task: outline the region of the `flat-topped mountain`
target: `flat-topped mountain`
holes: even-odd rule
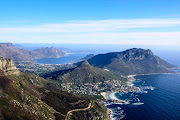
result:
[[[72,69],[64,70],[60,71],[56,71],[52,73],[47,74],[43,77],[46,78],[50,78],[56,80],[58,80],[62,82],[81,83],[92,83],[101,82],[107,80],[114,79],[118,79],[118,77],[117,77],[110,72],[106,71],[102,69],[96,68],[90,65],[86,59],[84,62],[83,62],[78,66]]]
[[[29,51],[24,49],[20,49],[15,46],[11,43],[0,43],[0,56],[7,58],[9,58],[15,61],[32,61],[33,59],[48,58],[57,58],[65,56],[66,54],[60,50],[57,49],[53,47],[47,48],[49,47],[36,49],[32,51]]]
[[[168,70],[168,68],[172,68],[176,66],[170,64],[158,57],[153,54],[151,50],[149,50],[133,48],[122,52],[113,52],[105,54],[99,54],[89,59],[88,61],[91,65],[96,67],[105,68],[115,73],[120,74],[142,74],[159,73],[165,73],[172,72]]]

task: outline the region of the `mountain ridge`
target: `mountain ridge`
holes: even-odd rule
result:
[[[172,65],[166,62],[160,58],[155,56],[152,51],[148,49],[149,50],[134,48],[133,49],[129,49],[125,51],[119,52],[113,52],[104,54],[100,54],[93,57],[88,60],[88,61],[92,66],[101,68],[106,69],[106,68],[113,72],[117,74],[141,74],[158,73],[168,73],[172,71],[167,70],[171,67],[174,67],[174,65]]]

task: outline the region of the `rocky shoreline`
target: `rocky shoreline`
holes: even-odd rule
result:
[[[117,90],[113,91],[101,92],[101,94],[105,100],[106,101],[108,101],[114,103],[120,103],[124,104],[125,102],[121,100],[113,99],[109,100],[107,97],[107,94],[111,92],[128,91],[126,90]],[[129,86],[130,86],[130,82],[131,84],[132,80],[135,80],[134,77],[135,76],[137,75],[129,75],[126,77],[124,77],[128,79],[127,80],[126,85]],[[111,109],[110,111],[107,107],[107,118],[106,116],[107,120],[112,120],[111,117]],[[128,90],[129,91],[131,91],[135,89],[134,86],[133,88]]]
[[[127,90],[129,91],[131,91],[137,88],[135,87],[134,87],[132,83],[135,79],[134,77],[138,75],[151,75],[166,74],[180,74],[180,73],[153,73],[149,74],[139,74],[129,75],[124,78],[127,78],[126,85],[132,87],[132,89]],[[103,92],[101,94],[105,100],[106,101],[108,101],[107,94],[111,92],[119,92],[119,90],[115,91],[111,91]],[[111,112],[108,108],[107,111],[107,120],[112,120],[110,116],[111,116]],[[112,100],[110,101],[115,102],[122,103],[123,105],[124,101],[118,100]],[[121,90],[124,91],[128,91],[126,90]]]
[[[111,112],[108,108],[107,110],[107,118],[106,116],[107,119],[105,120],[112,120],[110,116],[111,116]]]

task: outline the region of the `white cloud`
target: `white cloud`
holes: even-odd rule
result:
[[[24,27],[3,28],[0,28],[0,33],[15,33],[13,32],[19,33],[17,32],[26,33],[55,33],[74,32],[93,32],[112,31],[121,30],[129,28],[147,28],[160,27],[164,27],[175,26],[180,25],[180,19],[115,19],[113,20],[105,20],[87,21],[71,21],[66,23],[58,24],[47,24],[38,26]]]
[[[107,20],[85,21],[68,21],[67,23],[57,24],[47,24],[38,26],[26,27],[1,28],[0,29],[0,40],[3,42],[14,42],[19,43],[17,42],[30,43],[80,43],[105,44],[123,44],[146,45],[163,45],[180,46],[180,31],[176,32],[168,31],[170,32],[147,32],[148,28],[152,28],[161,27],[159,28],[168,27],[175,27],[180,26],[180,19],[125,19],[118,19],[116,20]],[[142,32],[128,32],[122,30],[132,29],[135,28],[147,28]]]
[[[5,35],[1,35],[1,39],[3,40],[16,42],[33,43],[77,43],[85,43],[90,44],[88,43],[95,44],[125,44],[144,45],[163,45],[180,46],[180,31],[178,32],[147,32],[127,33],[108,33],[104,32],[100,33],[92,33],[78,34],[74,34],[68,35],[70,34],[62,35],[38,35],[27,35],[15,34],[10,36]]]

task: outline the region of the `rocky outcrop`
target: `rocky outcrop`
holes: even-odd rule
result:
[[[7,75],[12,74],[19,74],[19,72],[14,64],[14,63],[11,59],[0,57],[0,68],[2,71],[0,72],[4,72],[5,75],[9,74]]]

